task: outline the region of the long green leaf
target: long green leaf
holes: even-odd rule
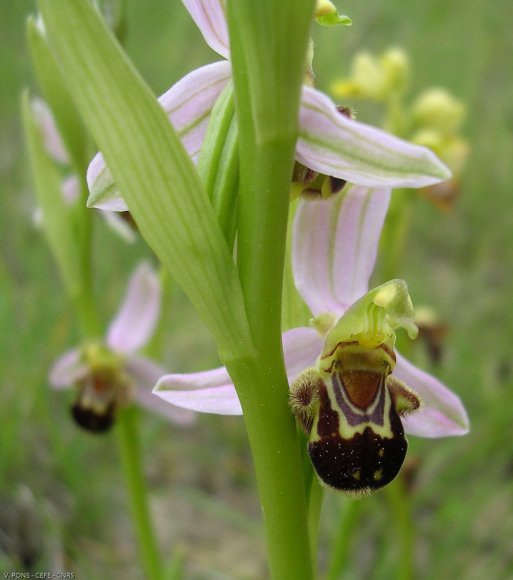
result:
[[[25,133],[31,164],[36,195],[43,214],[43,226],[53,253],[57,261],[68,292],[71,297],[75,298],[80,294],[82,285],[78,242],[72,230],[73,223],[70,208],[66,206],[62,193],[61,178],[57,168],[44,147],[43,138],[41,131],[33,116],[28,93],[24,93],[22,101],[22,111]]]
[[[46,42],[42,32],[32,17],[27,20],[27,36],[31,54],[33,66],[44,97],[51,109],[60,134],[71,158],[71,163],[77,171],[83,169],[87,164],[85,134],[84,127],[60,73],[54,58]]]
[[[96,11],[88,0],[40,0],[38,4],[42,13],[50,45],[78,108],[97,142],[143,236],[187,294],[214,336],[225,360],[249,353],[250,340],[243,299],[237,272],[212,208],[192,163],[155,97],[137,73]]]

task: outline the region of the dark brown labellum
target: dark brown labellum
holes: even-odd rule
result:
[[[419,408],[421,403],[417,395],[403,383],[391,374],[396,359],[394,351],[383,344],[375,348],[363,348],[356,342],[338,343],[332,352],[325,353],[322,371],[312,368],[302,373],[291,386],[290,404],[293,411],[309,437],[308,452],[314,468],[320,480],[328,486],[354,496],[362,495],[382,487],[394,479],[402,466],[408,448],[401,417]]]
[[[317,427],[318,438],[308,444],[309,456],[320,479],[329,486],[342,491],[356,493],[365,493],[382,487],[394,479],[398,473],[406,455],[407,445],[401,421],[394,407],[390,404],[388,416],[390,422],[384,420],[382,429],[387,422],[390,430],[387,437],[382,436],[373,426],[373,421],[366,418],[364,432],[356,432],[350,437],[343,437],[341,433],[339,413],[331,408],[331,403],[324,384],[320,390],[320,412]],[[380,396],[384,401],[378,401],[376,416],[384,409],[385,390],[381,389]]]
[[[85,430],[96,433],[103,433],[109,431],[113,424],[115,417],[115,407],[113,403],[101,411],[81,406],[80,401],[76,401],[71,408],[72,415],[76,423]]]

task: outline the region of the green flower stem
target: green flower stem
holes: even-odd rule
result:
[[[163,578],[163,569],[159,554],[157,543],[151,523],[145,482],[143,478],[141,460],[139,452],[138,423],[138,410],[134,405],[122,411],[117,420],[117,432],[125,479],[127,486],[133,521],[135,526],[142,564],[147,578],[152,579]]]
[[[290,181],[292,173],[295,143],[298,132],[298,111],[309,29],[313,13],[313,0],[299,2],[266,0],[256,3],[252,0],[230,0],[228,4],[228,18],[240,147],[240,184],[237,259],[248,319],[256,355],[244,360],[225,361],[240,397],[253,456],[265,523],[271,576],[278,580],[308,580],[312,578],[312,566],[309,542],[305,490],[295,424],[288,406],[288,384],[284,366],[281,341],[281,306]]]
[[[262,354],[259,360],[254,359],[244,364],[241,360],[228,365],[228,369],[237,387],[243,410],[254,461],[267,538],[269,562],[272,578],[279,580],[311,580],[312,573],[307,523],[305,494],[300,456],[295,435],[295,422],[288,408],[288,386],[280,358],[280,346],[276,344],[274,349]]]
[[[119,413],[117,429],[122,465],[130,502],[133,522],[136,532],[143,567],[147,578],[162,578],[162,567],[155,538],[151,524],[146,494],[146,488],[142,473],[142,467],[139,452],[138,419],[138,409],[133,406]],[[91,211],[88,215],[81,211],[76,217],[82,218],[79,223],[81,234],[80,239],[81,271],[82,288],[80,294],[72,297],[73,304],[75,308],[80,329],[84,339],[101,337],[101,325],[97,310],[94,303],[92,290],[91,243]]]
[[[295,423],[288,406],[288,384],[283,361],[281,341],[281,301],[288,207],[288,191],[292,169],[292,158],[294,142],[283,140],[256,147],[246,141],[241,149],[241,194],[239,208],[238,258],[240,275],[253,338],[258,355],[241,368],[228,367],[240,396],[253,455],[266,527],[270,567],[273,578],[281,580],[306,580],[312,577],[305,496],[300,455],[296,435]]]
[[[76,314],[80,332],[84,340],[97,338],[102,336],[101,325],[93,298],[90,292],[86,289],[77,295],[70,297]]]
[[[81,198],[74,210],[75,229],[77,233],[78,254],[80,261],[80,291],[78,295],[71,297],[76,310],[81,331],[84,338],[97,338],[103,334],[102,325],[94,298],[93,276],[94,272],[92,260],[92,241],[94,212],[88,209],[85,204],[88,193],[87,184],[85,178],[87,168],[85,166],[81,172]]]
[[[332,543],[330,552],[331,558],[326,576],[326,580],[338,580],[342,575],[347,564],[351,538],[354,536],[354,531],[361,512],[364,505],[363,501],[357,501],[350,499],[344,499],[344,507],[340,519],[340,524]]]
[[[415,526],[412,517],[410,499],[407,494],[402,480],[398,478],[385,488],[386,495],[390,505],[396,527],[399,546],[399,561],[397,570],[395,576],[398,580],[410,580],[414,577],[413,572],[414,541],[415,539]]]
[[[381,237],[380,250],[380,255],[382,256],[381,271],[381,278],[385,280],[389,280],[400,276],[400,266],[403,258],[412,216],[413,204],[415,192],[412,190],[401,189],[403,190],[395,190],[392,195],[389,209]]]

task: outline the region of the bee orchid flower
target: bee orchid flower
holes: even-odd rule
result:
[[[373,187],[424,187],[441,181],[450,177],[450,172],[428,148],[408,143],[383,131],[349,118],[340,112],[330,98],[310,86],[304,85],[301,101],[296,159],[299,163],[317,173],[353,183]],[[225,59],[196,69],[180,80],[158,99],[176,130],[193,161],[197,161],[213,107],[221,93],[231,80],[230,50],[224,3],[220,0],[182,0],[210,47]],[[116,186],[100,152],[90,164],[87,177],[90,194],[88,206],[112,211],[127,211],[127,206]]]
[[[336,422],[341,430],[344,419],[346,428],[344,440],[348,440],[358,432],[358,437],[368,436],[367,448],[379,438],[387,440],[387,428],[394,429],[402,444],[386,453],[398,455],[394,477],[406,452],[404,433],[430,438],[461,435],[468,432],[468,418],[460,399],[436,378],[418,368],[401,356],[394,348],[395,328],[402,326],[414,337],[413,309],[404,283],[393,281],[368,293],[369,280],[374,267],[380,235],[390,198],[390,188],[374,189],[353,185],[347,187],[340,195],[321,201],[300,200],[293,226],[293,268],[296,287],[314,316],[314,327],[297,327],[284,333],[282,339],[287,375],[292,387],[291,407],[308,431],[317,424],[319,409],[319,391],[312,400],[311,389],[301,392],[309,373],[315,372],[314,382],[331,374],[347,361],[358,369],[349,375],[337,374],[336,380],[353,384],[344,404],[340,385],[337,402],[333,399],[330,404],[346,408],[345,416],[339,413]],[[197,411],[237,415],[242,413],[235,389],[225,368],[191,374],[172,374],[161,377],[153,393],[170,403]],[[382,445],[371,449],[379,463],[384,452]],[[355,468],[352,474],[354,478],[364,477],[364,473]],[[372,373],[376,364],[381,369],[380,374]],[[336,489],[344,486],[324,481]],[[373,466],[371,477],[381,471]],[[364,376],[364,385],[355,378]],[[379,394],[383,394],[382,402],[376,402]],[[387,482],[385,472],[382,484]],[[298,402],[304,407],[298,410]]]
[[[73,387],[78,393],[72,408],[73,417],[79,425],[90,431],[101,432],[108,430],[112,426],[118,409],[134,400],[142,406],[165,417],[177,425],[188,425],[194,420],[194,412],[170,405],[162,405],[152,394],[151,389],[165,371],[163,367],[151,360],[136,353],[151,339],[160,311],[160,285],[157,275],[147,263],[141,263],[131,277],[125,298],[117,314],[110,324],[104,341],[92,342],[70,350],[57,360],[50,372],[50,385],[57,389]]]

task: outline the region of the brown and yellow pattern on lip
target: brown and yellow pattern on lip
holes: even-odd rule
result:
[[[383,344],[375,348],[366,348],[353,341],[339,343],[321,358],[317,369],[311,369],[301,375],[292,386],[291,405],[296,415],[309,435],[308,452],[317,475],[325,485],[349,494],[358,496],[380,488],[393,480],[398,473],[404,460],[408,446],[400,416],[419,408],[420,401],[415,393],[397,379],[391,375],[396,359],[394,350]]]
[[[383,381],[376,394],[376,405],[372,412],[375,418],[383,418],[376,423],[364,413],[357,425],[349,425],[356,422],[354,416],[347,418],[340,408],[335,407],[324,383],[319,387],[319,416],[312,429],[308,450],[311,461],[320,479],[327,485],[341,491],[357,494],[367,493],[385,485],[395,478],[404,460],[407,449],[407,443],[399,416],[393,405],[386,387]]]
[[[110,369],[95,370],[75,385],[78,389],[78,395],[71,408],[72,415],[76,423],[85,430],[96,433],[103,433],[109,430],[114,423],[119,406],[125,404],[128,399],[128,387],[118,375]]]

